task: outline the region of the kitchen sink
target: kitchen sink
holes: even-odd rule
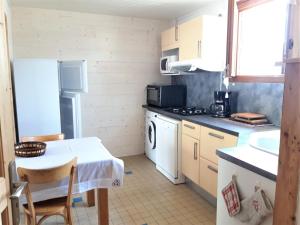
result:
[[[279,155],[280,137],[280,130],[272,130],[274,131],[256,132],[250,135],[249,145],[254,148],[274,155]]]

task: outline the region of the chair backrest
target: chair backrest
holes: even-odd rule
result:
[[[50,183],[60,181],[65,178],[71,175],[71,171],[72,167],[76,167],[76,158],[74,158],[74,159],[67,163],[58,167],[47,169],[32,169],[20,168],[22,167],[17,168],[18,173],[21,180],[24,181],[28,182],[30,184],[39,184]]]
[[[55,134],[40,136],[29,136],[21,137],[21,142],[36,141],[45,142],[50,141],[63,140],[64,138],[64,134],[60,133],[62,134]]]
[[[21,181],[26,181],[29,185],[26,186],[25,192],[29,208],[33,217],[35,215],[34,207],[29,187],[30,184],[45,184],[60,181],[64,179],[65,178],[69,177],[69,181],[67,201],[66,203],[69,207],[71,204],[71,198],[74,181],[75,176],[75,172],[77,164],[77,158],[75,158],[63,165],[54,168],[48,169],[29,169],[18,167],[17,170],[19,176]]]

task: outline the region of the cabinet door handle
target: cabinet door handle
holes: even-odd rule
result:
[[[197,150],[198,143],[195,142],[194,145],[194,160],[197,160],[198,159]]]
[[[198,57],[201,57],[202,45],[202,41],[200,40],[198,40]]]
[[[212,171],[216,173],[218,173],[218,169],[215,168],[209,165],[208,164],[207,168]]]
[[[212,133],[210,131],[209,135],[216,138],[220,139],[224,139],[224,136],[218,134]]]
[[[191,125],[185,124],[184,125],[184,126],[191,129],[195,129],[195,127]]]
[[[178,25],[176,25],[175,28],[175,41],[178,41]]]

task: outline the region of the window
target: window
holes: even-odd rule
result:
[[[228,71],[233,81],[270,82],[283,82],[284,69],[284,65],[283,61],[285,53],[286,32],[287,28],[288,9],[286,1],[280,0],[229,0],[228,31],[228,47],[227,62],[229,66]]]

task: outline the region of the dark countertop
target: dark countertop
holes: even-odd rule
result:
[[[252,133],[256,132],[260,132],[280,129],[281,128],[272,125],[256,126],[245,124],[227,119],[221,118],[215,118],[208,115],[190,116],[184,116],[168,112],[160,108],[143,105],[143,107],[151,111],[156,112],[160,114],[177,120],[185,120],[191,122],[227,133],[238,137],[238,143],[236,147],[230,148],[218,149],[217,153],[219,157],[226,160],[274,181],[276,180],[277,172],[278,160],[278,156],[273,155],[256,149],[248,145],[249,137]]]
[[[276,129],[276,127],[272,125],[259,126],[255,126],[242,123],[230,120],[226,118],[215,118],[211,116],[207,115],[202,115],[186,116],[180,115],[165,111],[165,110],[160,108],[144,105],[143,104],[143,108],[145,108],[151,111],[156,112],[162,115],[178,120],[184,120],[208,127],[217,130],[236,136],[240,136],[252,133],[253,132],[263,131]]]

